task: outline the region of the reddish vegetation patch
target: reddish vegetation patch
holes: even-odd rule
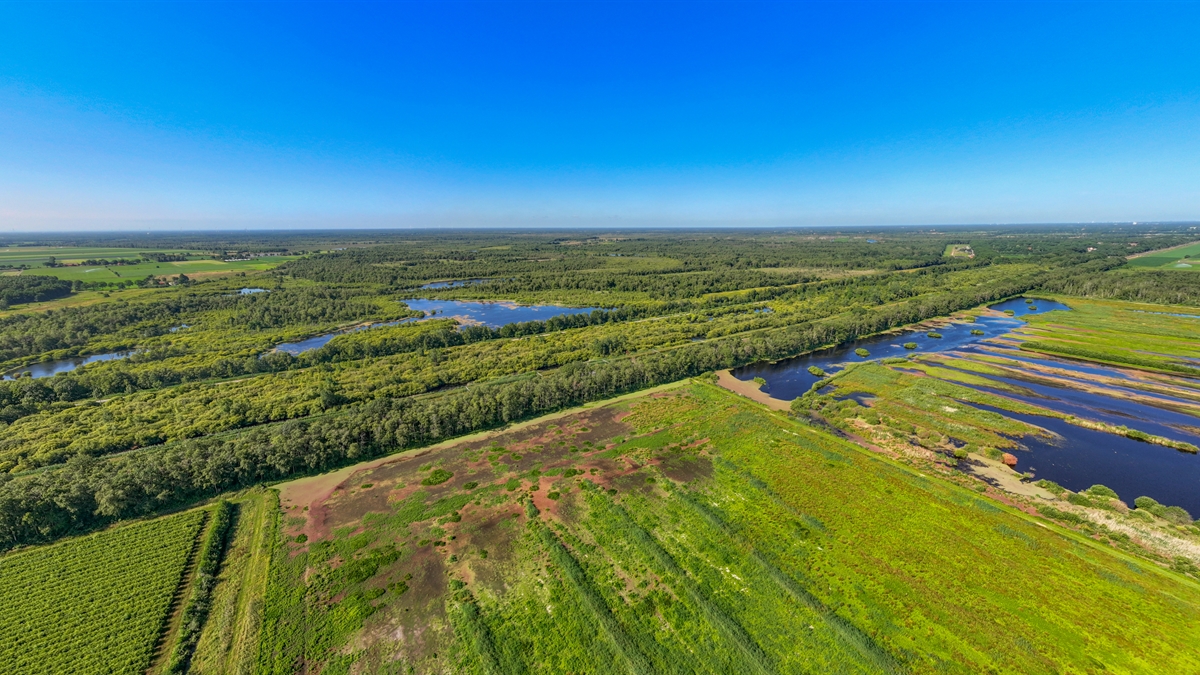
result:
[[[1002,460],[1004,464],[1011,467],[1015,467],[1019,459],[1015,455],[1008,453],[1003,453]]]

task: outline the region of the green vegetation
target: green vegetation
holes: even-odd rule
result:
[[[856,355],[863,358],[867,358],[870,354],[869,351],[863,348],[858,348],[854,350]]]
[[[0,635],[5,636],[0,648],[0,672],[29,674],[88,673],[144,673],[183,575],[205,514],[198,510],[142,523],[129,524],[86,537],[0,558]]]
[[[1190,270],[1200,268],[1200,242],[1149,253],[1134,258],[1129,261],[1130,267],[1143,269],[1148,268],[1156,268],[1176,270]]]
[[[456,477],[499,445],[523,459],[476,471],[477,495],[462,492],[454,478],[383,506],[374,488],[334,497],[320,507],[330,534],[301,546],[287,540],[308,518],[290,498],[305,488],[283,486],[280,522],[293,521],[275,541],[258,672],[290,672],[299,659],[324,672],[337,669],[490,672],[897,672],[1065,671],[1090,668],[1094,658],[1126,673],[1195,668],[1193,651],[1186,648],[1200,609],[1200,588],[1172,574],[1053,529],[958,486],[882,459],[832,436],[773,414],[709,385],[696,385],[563,418],[365,470],[352,483],[414,484],[425,461],[443,463]],[[549,444],[559,429],[593,441],[597,450],[582,458]],[[501,488],[536,465],[558,477],[511,492]],[[1007,649],[1016,636],[1042,646],[1039,650]],[[583,475],[562,471],[581,462]],[[853,501],[829,498],[853,491]]]
[[[212,518],[201,547],[191,594],[183,610],[177,640],[165,673],[178,674],[187,672],[204,624],[208,618],[212,603],[213,590],[217,582],[217,575],[224,554],[229,532],[235,516],[235,509],[229,501],[221,501],[214,508]]]
[[[83,355],[133,352],[52,377],[0,381],[0,550],[18,549],[0,558],[0,609],[21,604],[8,579],[24,580],[39,618],[9,612],[11,630],[24,635],[5,672],[81,671],[230,673],[359,672],[1034,672],[1195,670],[1185,637],[1195,633],[1200,569],[1186,553],[1200,532],[1185,510],[1142,499],[1130,510],[1102,485],[1078,492],[997,473],[1024,436],[1043,432],[1005,413],[1035,414],[1186,451],[1188,443],[1056,413],[976,388],[1022,393],[997,375],[1047,384],[1062,374],[1022,367],[999,350],[932,354],[855,363],[831,376],[814,366],[815,388],[792,405],[799,422],[706,384],[722,370],[837,345],[1029,293],[1067,300],[1076,311],[1033,316],[1010,336],[1026,350],[1140,367],[1154,376],[1124,382],[1125,396],[1188,393],[1175,374],[1193,372],[1195,320],[1161,305],[1117,302],[1131,297],[1200,307],[1186,274],[1126,266],[1124,255],[1187,242],[1186,231],[1101,228],[1084,243],[1061,232],[1034,228],[947,234],[900,229],[842,236],[824,231],[597,235],[453,233],[433,238],[387,233],[350,245],[327,234],[234,238],[186,234],[104,245],[82,238],[55,248],[2,250],[0,372]],[[491,327],[446,314],[420,318],[405,302],[417,298],[582,305],[595,311]],[[45,581],[23,566],[90,545],[66,576]],[[1079,534],[999,505],[997,489],[968,475],[989,466],[1016,503]],[[212,500],[218,504],[28,550],[21,548]],[[900,460],[896,463],[821,431],[824,423]],[[325,346],[295,355],[276,347],[330,334]],[[91,601],[98,583],[120,588],[104,608]],[[29,654],[45,652],[45,671],[28,670]],[[566,409],[629,394],[628,398],[567,413]],[[138,528],[156,528],[151,551]],[[67,627],[42,629],[42,613]]]

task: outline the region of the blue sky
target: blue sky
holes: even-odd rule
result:
[[[0,3],[0,230],[378,226],[859,225],[1200,219],[1200,52],[1195,41],[1200,5],[1188,3],[582,3],[383,3],[377,4]]]

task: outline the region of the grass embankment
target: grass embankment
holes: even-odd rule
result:
[[[262,490],[255,490],[231,500],[238,506],[238,515],[212,598],[211,607],[191,660],[190,672],[199,675],[247,675],[252,673],[257,651],[256,647],[262,618],[262,599],[265,595],[271,542],[275,534],[274,526],[278,503],[275,493]]]
[[[1186,672],[1200,666],[1189,639],[1200,626],[1200,585],[1038,522],[951,483],[923,475],[708,385],[698,384],[402,458],[348,475],[327,499],[302,507],[284,495],[265,606],[259,672],[289,672],[299,660],[328,672],[385,666],[464,672],[803,672],[1040,672],[1104,668],[1125,672]],[[979,414],[999,430],[1004,422]]]

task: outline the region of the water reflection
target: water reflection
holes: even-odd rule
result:
[[[597,309],[593,307],[575,308],[552,305],[520,305],[510,302],[497,302],[446,300],[412,299],[403,301],[412,309],[422,311],[429,315],[433,315],[459,319],[462,323],[483,325],[495,328],[511,323],[518,323],[532,321],[543,321],[561,315],[588,314]]]
[[[970,345],[1001,336],[1024,324],[1019,319],[1002,316],[981,316],[973,323],[952,323],[935,330],[941,337],[930,337],[928,329],[866,338],[835,347],[772,363],[757,363],[734,370],[733,375],[744,382],[760,376],[767,381],[762,390],[775,398],[791,400],[805,393],[820,377],[809,372],[809,368],[814,366],[830,374],[840,371],[843,363],[894,357],[903,357],[915,352],[942,352],[962,349]],[[1002,312],[1009,309],[1017,316],[1071,309],[1062,303],[1039,299],[1031,307],[1022,297],[993,305],[989,308]],[[859,349],[866,349],[869,355],[861,356],[855,352]]]
[[[72,371],[84,365],[96,362],[122,359],[132,355],[132,350],[111,353],[77,357],[42,362],[21,367],[3,375],[3,380],[11,380],[23,377],[41,378]]]
[[[1073,491],[1082,491],[1095,484],[1102,484],[1114,490],[1129,505],[1139,496],[1150,496],[1162,503],[1181,506],[1193,515],[1200,514],[1200,493],[1195,488],[1200,482],[1200,457],[1162,446],[1137,441],[1112,434],[1081,428],[1057,419],[1013,413],[977,404],[980,409],[985,409],[1044,428],[1059,435],[1051,440],[1028,435],[1020,441],[1027,450],[1014,453],[1017,458],[1016,470],[1020,472],[1033,471],[1037,479],[1051,480]]]

